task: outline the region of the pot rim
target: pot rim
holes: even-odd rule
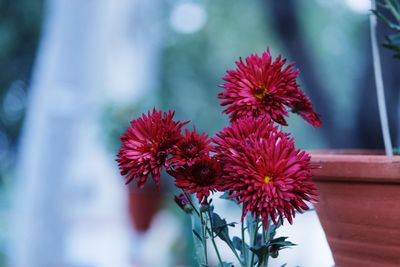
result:
[[[308,150],[311,156],[313,162],[316,161],[341,161],[362,162],[366,162],[366,163],[370,162],[383,163],[400,162],[400,155],[386,156],[382,150],[344,149],[323,149],[319,150]]]
[[[311,156],[311,163],[319,165],[322,167],[314,171],[315,176],[313,178],[314,181],[323,182],[357,182],[400,183],[400,155],[390,156],[384,155],[382,151],[376,150],[350,150],[345,150],[341,149],[337,150],[331,149],[333,150],[312,150],[308,151]]]

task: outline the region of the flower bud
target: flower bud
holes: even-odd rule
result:
[[[175,203],[185,212],[189,214],[191,214],[191,213],[193,210],[192,205],[191,207],[190,202],[189,200],[185,194],[180,194],[179,196],[175,196],[174,199]]]
[[[209,205],[206,203],[202,204],[201,204],[200,208],[200,212],[208,212],[209,208]]]
[[[269,253],[272,258],[277,258],[279,255],[279,246],[272,244],[269,248]]]

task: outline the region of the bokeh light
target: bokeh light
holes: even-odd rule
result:
[[[196,32],[200,30],[206,23],[207,19],[207,14],[204,7],[198,3],[190,2],[183,2],[179,3],[173,8],[170,19],[170,23],[173,29],[178,32],[187,34]]]

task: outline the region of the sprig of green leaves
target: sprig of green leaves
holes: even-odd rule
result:
[[[376,4],[386,10],[391,14],[388,16],[386,16],[377,10],[371,10],[373,14],[374,14],[380,19],[384,22],[392,29],[396,32],[385,37],[385,42],[383,46],[393,51],[394,53],[394,58],[400,59],[400,0],[378,0]]]

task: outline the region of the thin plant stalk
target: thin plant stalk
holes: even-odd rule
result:
[[[268,267],[268,264],[269,258],[267,255],[263,263],[263,267]]]
[[[207,224],[207,220],[204,222],[202,213],[196,208],[192,200],[191,195],[183,191],[183,192],[189,201],[190,204],[193,209],[201,220],[202,226],[202,231],[203,233],[203,228],[206,233],[208,233],[211,238],[212,242],[214,248],[220,265],[223,266],[223,262],[219,252],[218,247],[217,248],[214,238],[214,234],[213,236],[212,230],[210,230]],[[206,243],[206,239],[204,238],[203,240],[205,243],[202,244],[205,251],[204,254],[206,257],[205,261],[207,261],[207,251],[206,253],[207,248]],[[210,218],[210,224],[211,222],[211,216]],[[205,236],[205,235],[206,234],[202,235]],[[195,240],[196,242],[196,237]]]
[[[243,263],[241,259],[240,258],[240,257],[234,247],[231,248],[231,249],[233,252],[235,256],[241,265],[243,265]]]
[[[265,227],[263,224],[263,234],[264,242],[268,244],[275,235],[275,232],[278,226],[275,224],[273,224],[270,216],[268,216],[268,218],[267,222],[268,226],[267,231],[265,231]],[[269,254],[266,254],[263,263],[263,267],[267,267],[268,266],[269,256],[270,258]]]
[[[195,246],[195,250],[198,262],[204,264],[206,261],[204,257],[204,254],[202,250],[204,249],[203,244],[197,237],[194,233],[192,233],[193,237],[193,241]],[[189,216],[191,217],[192,229],[198,231],[203,227],[199,225],[199,221],[197,217],[194,215]]]
[[[269,235],[268,232],[265,231],[265,227],[262,223],[262,234],[263,244],[265,244],[268,240],[270,238],[266,236]],[[269,256],[268,255],[264,255],[264,258],[262,266],[265,267],[269,266],[268,265],[268,260]],[[269,230],[271,226],[269,224],[269,219],[268,221],[268,228]]]
[[[196,217],[193,213],[190,217],[191,217],[192,229],[197,231],[198,233],[200,229],[201,230],[203,241],[202,239],[202,243],[193,232],[193,238],[195,246],[196,254],[198,258],[198,261],[202,263],[203,264],[207,264],[206,253],[206,249],[204,246],[204,227],[202,219],[201,220],[201,225],[199,225],[199,219],[202,216],[192,201],[191,197],[188,193],[183,192],[189,201],[189,203],[194,211],[196,212],[197,218]],[[203,250],[205,251],[200,251]]]
[[[212,236],[212,243],[214,247],[218,260],[220,265],[223,266],[223,262],[220,255],[219,251],[215,242],[214,238]]]
[[[242,244],[242,249],[243,261],[243,265],[246,267],[248,266],[247,259],[247,255],[245,239],[245,229],[244,224],[245,226],[245,221],[244,219],[241,223],[241,228]]]
[[[375,15],[371,14],[370,17],[370,26],[371,40],[374,70],[376,86],[378,103],[379,112],[384,143],[385,148],[385,152],[387,156],[393,156],[392,144],[390,134],[386,105],[384,91],[384,86],[382,74],[381,63],[379,52],[379,48],[377,40],[377,30],[376,32],[377,24],[377,19]],[[376,9],[376,0],[371,0],[371,9],[374,10]]]
[[[229,245],[229,247],[241,265],[243,264],[239,256],[234,247],[233,247]],[[208,209],[208,213],[211,227],[211,229],[214,229],[212,218],[212,214],[210,209]],[[210,234],[212,239],[213,242],[214,240],[214,236],[211,232]],[[214,248],[217,250],[217,248],[217,247]],[[218,252],[218,251],[215,251],[217,252]],[[217,255],[218,257],[218,254]]]
[[[204,219],[203,214],[202,212],[200,215],[202,226],[202,237],[205,260],[206,265],[208,266],[208,261],[207,244],[207,236],[206,238],[207,232],[207,218]]]
[[[251,246],[254,247],[256,245],[258,230],[259,219],[257,216],[255,223],[254,231],[253,236],[253,238]],[[254,266],[254,262],[255,254],[253,251],[251,255],[250,266],[252,267]]]
[[[213,245],[218,259],[221,266],[223,266],[223,262],[220,255],[218,248],[215,242],[214,233],[213,235],[212,229],[211,231],[207,228]],[[211,226],[211,229],[213,228],[212,222],[212,218],[210,210],[209,209],[207,214],[208,214]]]
[[[197,209],[192,201],[190,194],[187,193],[183,191],[184,194],[189,201],[189,203],[198,216],[200,216],[200,213]]]

